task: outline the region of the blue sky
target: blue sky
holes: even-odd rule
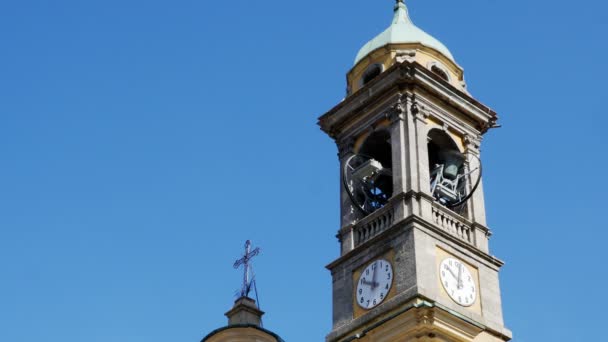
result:
[[[344,98],[345,77],[360,47],[390,24],[393,1],[288,1],[36,1],[24,0],[0,2],[0,341],[32,341],[196,341],[223,324],[242,276],[231,268],[247,238],[263,249],[255,264],[265,325],[289,341],[322,341],[331,328],[331,279],[324,267],[338,255],[338,169],[335,145],[316,127],[316,118]],[[594,326],[605,324],[606,290],[605,251],[608,234],[605,213],[607,153],[605,108],[607,5],[599,1],[408,1],[413,21],[447,45],[465,71],[470,93],[499,113],[503,128],[489,132],[483,143],[486,196],[493,254],[506,261],[501,278],[506,325],[514,331],[516,341],[586,341],[597,338]]]

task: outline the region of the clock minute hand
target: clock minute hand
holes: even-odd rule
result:
[[[457,281],[457,285],[458,289],[462,289],[463,285],[461,277],[462,275],[462,264],[459,264],[458,273]]]
[[[373,289],[378,286],[378,283],[376,281],[377,267],[378,269],[377,264],[374,264],[373,274],[372,281],[372,289]]]

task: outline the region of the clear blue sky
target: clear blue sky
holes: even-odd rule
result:
[[[393,0],[312,1],[115,1],[20,1],[0,2],[0,314],[0,341],[123,342],[194,342],[226,323],[223,313],[230,308],[241,276],[231,268],[248,237],[264,250],[255,265],[266,326],[290,342],[322,341],[331,328],[331,278],[324,266],[338,256],[338,170],[335,145],[316,127],[316,118],[344,98],[345,78],[359,47],[390,23]],[[507,262],[501,276],[506,325],[515,332],[515,341],[588,341],[597,338],[595,325],[605,325],[607,270],[603,260],[608,240],[606,112],[608,5],[601,1],[425,1],[408,1],[413,21],[446,44],[463,67],[472,95],[498,112],[504,128],[491,131],[484,141],[485,187],[493,253]]]

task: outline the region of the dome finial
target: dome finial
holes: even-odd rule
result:
[[[355,60],[355,64],[375,50],[386,45],[407,44],[419,44],[433,49],[442,54],[449,59],[453,61],[453,57],[447,48],[440,42],[416,26],[409,17],[408,9],[404,0],[396,0],[394,8],[394,16],[391,24],[387,29],[363,46],[359,51]]]
[[[409,16],[408,9],[406,5],[405,4],[404,0],[396,0],[396,3],[394,9],[395,14],[394,17],[393,21],[393,25],[401,23],[413,24]]]

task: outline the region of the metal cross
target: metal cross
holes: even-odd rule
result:
[[[260,253],[260,249],[258,248],[251,250],[251,241],[247,240],[245,244],[245,253],[243,257],[235,261],[233,267],[237,270],[240,266],[244,266],[243,285],[241,292],[241,297],[247,297],[251,290],[251,283],[252,281],[250,272],[251,270],[251,263],[252,258],[256,256]]]

